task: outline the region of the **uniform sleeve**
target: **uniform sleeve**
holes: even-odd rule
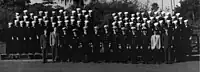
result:
[[[49,41],[50,45],[51,47],[52,45],[52,34],[50,33]]]

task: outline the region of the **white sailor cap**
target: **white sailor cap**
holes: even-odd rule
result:
[[[160,17],[161,16],[157,16],[156,19],[158,20]]]
[[[85,13],[86,11],[87,10],[82,10],[82,13]]]
[[[77,11],[75,11],[73,9],[72,14],[73,14]]]
[[[65,23],[68,23],[69,21],[70,20],[65,20]]]
[[[131,27],[132,30],[136,29],[136,27]]]
[[[172,21],[170,20],[165,21],[168,23],[169,23]]]
[[[43,13],[48,14],[48,11],[46,11]]]
[[[29,17],[27,16],[23,16],[24,19],[25,17],[25,19]]]
[[[118,24],[121,24],[122,22],[123,21],[118,21]]]
[[[61,18],[61,16],[57,16],[57,18]]]
[[[124,27],[121,28],[122,32],[123,31],[127,29]]]
[[[116,14],[117,13],[112,13],[112,16],[115,16]]]
[[[176,16],[180,16],[180,13],[176,13]]]
[[[146,21],[147,19],[148,18],[143,18],[143,21]]]
[[[125,15],[129,14],[127,13],[129,12],[124,12]]]
[[[9,22],[8,24],[9,26],[12,25],[12,22]]]
[[[131,18],[132,22],[135,18],[133,17]]]
[[[74,22],[76,20],[74,19],[70,19],[71,22]]]
[[[58,21],[58,24],[61,24],[62,22],[63,21]]]
[[[33,13],[30,13],[30,16],[33,16]]]
[[[43,16],[43,19],[47,18],[47,16]]]
[[[158,13],[159,12],[154,12],[154,15],[157,15]]]
[[[26,13],[29,11],[27,10],[22,11],[25,13]]]
[[[92,10],[87,11],[90,13],[94,11]]]
[[[150,19],[149,21],[148,19],[147,23],[151,23]]]
[[[125,23],[124,22],[125,26],[129,24],[130,23],[125,22],[127,23]]]
[[[137,23],[136,26],[140,26],[141,23]]]
[[[166,12],[162,11],[161,14],[164,15],[165,13]]]
[[[131,14],[131,17],[134,17],[135,15],[136,14]]]
[[[98,29],[98,26],[94,26],[94,29]]]
[[[127,16],[124,20],[128,21],[126,20],[128,20]]]
[[[111,28],[116,29],[117,29],[117,26],[114,26]]]
[[[20,24],[23,24],[24,22],[25,21],[20,21]]]
[[[78,30],[76,29],[72,29],[73,32],[76,32]]]
[[[177,18],[180,20],[181,20],[184,18],[182,17]]]
[[[42,18],[40,18],[37,20],[42,21]]]
[[[55,14],[55,11],[52,11],[52,14]]]
[[[66,14],[68,12],[64,11],[63,14]]]
[[[19,16],[19,13],[17,12],[14,14],[17,16]]]
[[[52,21],[52,25],[55,25],[57,23],[53,22]]]
[[[117,16],[114,16],[114,19],[117,19]]]
[[[104,25],[104,28],[108,28],[108,25]]]
[[[155,17],[150,17],[150,20],[153,20],[154,18]]]
[[[78,20],[77,23],[80,23],[82,21]]]
[[[39,11],[39,14],[43,13],[43,11]]]
[[[166,15],[169,16],[170,14],[171,13],[167,12]]]
[[[133,22],[129,22],[130,25],[133,25]]]
[[[164,18],[166,19],[170,16],[166,16]]]
[[[163,23],[163,20],[160,20],[159,23]]]
[[[31,22],[27,21],[24,23],[28,24]]]
[[[58,11],[61,13],[64,11],[62,9]]]
[[[173,16],[172,15],[172,19],[175,19],[177,17]]]
[[[47,23],[50,21],[46,20],[43,22]]]
[[[88,27],[89,26],[84,26],[83,29],[87,29]]]
[[[89,16],[90,15],[85,15],[85,18],[88,18]]]
[[[154,26],[157,26],[158,25],[157,21],[155,24],[154,22]]]
[[[32,17],[35,19],[39,17],[37,16]]]
[[[80,8],[76,8],[77,11],[80,11],[82,9]]]
[[[123,12],[118,12],[118,15],[121,15],[122,13]]]
[[[146,24],[147,23],[142,23],[142,26],[145,26]]]
[[[153,12],[149,11],[148,10],[148,14],[151,14]]]
[[[35,21],[30,22],[33,24],[34,24],[37,22]]]
[[[184,20],[185,23],[189,22],[187,21],[189,20]]]
[[[69,16],[65,16],[64,19],[67,19],[68,17]]]
[[[122,20],[122,17],[119,17],[119,20]]]
[[[89,23],[89,21],[87,20],[85,20],[84,23]]]
[[[78,15],[79,16],[81,16],[80,12]]]
[[[137,12],[136,15],[138,16],[140,13],[141,12]]]
[[[175,24],[177,24],[178,21],[176,20],[172,22]]]
[[[113,22],[112,25],[115,26],[116,24],[116,22]]]
[[[144,15],[145,13],[146,12],[142,12],[141,15]]]
[[[74,16],[70,16],[71,19],[74,19]]]
[[[18,21],[19,20],[14,20],[14,23],[17,23]]]
[[[141,19],[139,18],[141,17],[137,17],[137,20]]]

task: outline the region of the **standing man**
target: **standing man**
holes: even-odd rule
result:
[[[160,36],[156,30],[154,30],[154,33],[151,37],[151,48],[153,56],[153,59],[155,63],[161,62],[160,61],[160,51],[161,45]]]
[[[45,28],[44,32],[40,37],[40,46],[42,50],[43,62],[44,63],[48,62],[47,61],[47,57],[46,59],[47,55],[48,51],[47,53],[48,44],[48,40],[47,31]]]
[[[164,28],[164,33],[162,33],[162,37],[160,38],[162,38],[161,42],[162,40],[161,45],[162,43],[162,48],[164,48],[164,59],[165,63],[168,63],[166,64],[171,63],[171,51],[172,51],[170,47],[171,35],[170,37],[169,32],[167,28]]]
[[[59,42],[60,38],[59,40],[59,34],[57,32],[57,28],[55,26],[53,32],[51,32],[50,37],[50,45],[52,49],[52,59],[54,63],[58,58],[58,48],[60,45],[60,40]]]

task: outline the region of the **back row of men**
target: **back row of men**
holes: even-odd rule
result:
[[[10,53],[16,53],[43,52],[44,56],[44,62],[46,62],[46,54],[48,49],[52,49],[51,50],[53,54],[52,57],[53,61],[57,61],[59,59],[63,61],[71,61],[75,62],[86,61],[93,61],[98,62],[98,61],[126,62],[130,60],[133,63],[137,63],[137,59],[138,55],[145,64],[152,61],[158,63],[165,61],[169,63],[176,61],[185,61],[185,56],[189,50],[189,44],[192,31],[188,24],[188,20],[184,20],[178,12],[175,16],[172,16],[168,13],[160,12],[162,13],[154,13],[150,12],[146,13],[144,12],[142,13],[138,12],[135,14],[130,14],[127,12],[112,13],[113,19],[108,25],[104,25],[102,29],[93,22],[92,10],[86,11],[82,10],[82,13],[80,13],[80,9],[78,7],[77,10],[72,12],[72,14],[67,16],[61,9],[57,15],[53,10],[50,18],[48,11],[43,14],[42,10],[39,12],[39,16],[33,16],[33,14],[27,15],[27,11],[25,9],[23,18],[16,13],[16,18],[13,23],[9,23],[9,27],[7,31],[7,51]]]

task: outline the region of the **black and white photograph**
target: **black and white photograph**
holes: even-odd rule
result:
[[[200,0],[0,0],[0,72],[200,72],[200,19]]]

